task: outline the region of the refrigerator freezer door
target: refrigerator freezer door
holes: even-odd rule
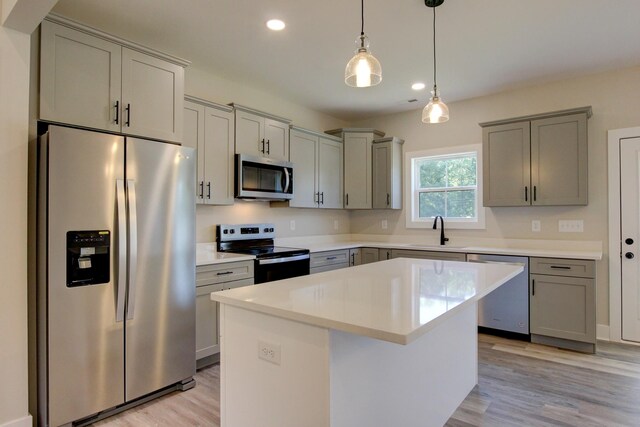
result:
[[[124,322],[116,322],[116,309],[118,277],[118,236],[116,196],[116,181],[124,179],[124,138],[117,136],[61,127],[51,126],[47,137],[41,139],[41,152],[48,153],[48,161],[42,157],[39,170],[48,178],[42,191],[48,191],[48,230],[47,234],[48,270],[47,280],[40,283],[40,292],[48,292],[47,314],[49,362],[40,365],[48,367],[49,425],[62,425],[124,402]],[[109,262],[111,266],[108,283],[67,287],[67,231],[108,230],[111,238]],[[87,268],[89,264],[85,258],[81,268]],[[93,253],[90,247],[85,249],[86,254]],[[38,357],[45,358],[47,352],[42,352]]]
[[[193,376],[195,372],[195,199],[194,195],[196,158],[195,150],[174,145],[133,138],[126,138],[126,173],[129,209],[129,230],[137,235],[128,240],[137,240],[135,257],[130,257],[130,273],[135,272],[135,277],[129,279],[130,286],[126,320],[126,401],[131,400]],[[130,214],[133,206],[136,212],[135,218]]]

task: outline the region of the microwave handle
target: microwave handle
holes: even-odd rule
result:
[[[288,193],[290,185],[290,175],[289,170],[286,166],[282,169],[284,170],[285,182],[284,190],[283,191],[285,194]]]

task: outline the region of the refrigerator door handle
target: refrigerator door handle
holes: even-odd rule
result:
[[[134,180],[127,180],[127,189],[129,216],[129,272],[127,306],[127,320],[133,319],[134,315],[137,267],[137,200]]]
[[[126,281],[126,276],[127,270],[126,266],[127,256],[127,233],[125,195],[125,188],[123,180],[116,180],[116,196],[117,210],[118,232],[117,240],[118,242],[118,276],[117,281],[116,322],[122,322],[124,319],[125,305]]]

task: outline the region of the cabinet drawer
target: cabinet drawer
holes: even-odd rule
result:
[[[201,266],[196,267],[196,287],[246,279],[252,279],[254,276],[254,260],[246,261]]]
[[[412,250],[395,250],[395,249],[391,251],[391,258],[407,258],[430,259],[438,260],[459,261],[466,261],[466,253],[448,252],[430,251]]]
[[[349,249],[344,249],[346,250],[331,251],[312,253],[310,257],[310,266],[312,269],[314,268],[338,264],[345,264],[349,265]]]
[[[530,258],[530,272],[533,274],[543,274],[561,276],[593,278],[595,277],[595,262],[590,260],[561,259],[549,258]]]
[[[310,274],[312,274],[336,270],[349,267],[349,263],[342,263],[338,264],[335,264],[327,265],[316,267],[310,269]]]

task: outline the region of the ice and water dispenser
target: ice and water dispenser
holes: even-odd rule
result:
[[[110,281],[110,231],[99,230],[97,231],[71,231],[67,232],[67,287],[75,287],[107,283]]]

